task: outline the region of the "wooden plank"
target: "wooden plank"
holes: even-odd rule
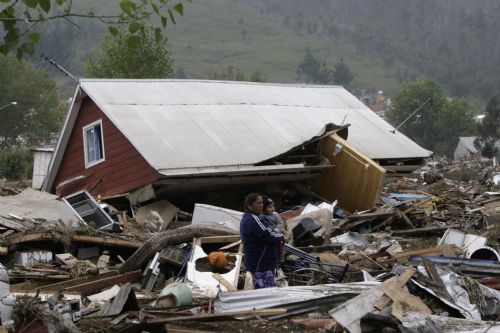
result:
[[[452,248],[454,248],[447,245],[444,246],[442,245],[439,246],[437,246],[430,248],[426,248],[413,250],[397,253],[392,254],[392,257],[399,261],[405,260],[414,255],[433,256],[441,256],[445,253],[443,252]]]
[[[430,309],[421,301],[421,299],[402,290],[405,285],[417,271],[416,268],[408,267],[401,275],[394,279],[391,279],[383,283],[382,290],[386,296],[393,301],[392,315],[401,320],[404,314],[409,311],[416,311],[424,313],[432,313]],[[376,308],[380,310],[389,304],[387,298],[381,297],[375,305]]]
[[[222,276],[220,274],[216,273],[212,274],[213,275],[211,276],[226,288],[228,292],[233,292],[237,291],[237,288],[234,286]]]
[[[78,242],[111,246],[134,248],[139,249],[144,243],[140,241],[134,241],[118,239],[105,237],[96,237],[90,236],[76,235],[71,237],[71,241]]]
[[[384,165],[384,167],[387,171],[392,172],[406,172],[410,173],[422,167],[422,165]]]
[[[215,333],[216,331],[197,330],[193,329],[183,328],[181,328],[174,326],[166,324],[165,327],[167,333]]]
[[[65,265],[69,268],[71,268],[78,264],[79,260],[74,257],[71,253],[63,253],[59,254],[56,254],[55,256],[61,263],[61,264]]]
[[[141,247],[143,243],[139,241],[134,241],[118,239],[106,237],[100,237],[80,235],[71,236],[70,240],[74,242],[78,242],[111,246],[133,248],[137,249]],[[50,241],[55,240],[51,233],[46,232],[44,233],[33,233],[12,238],[7,240],[8,245],[11,246],[17,244],[38,241]]]
[[[26,231],[27,229],[25,226],[19,223],[12,221],[9,220],[2,217],[0,217],[0,225],[5,227],[16,231]]]
[[[241,239],[237,241],[227,245],[220,248],[219,250],[226,250],[234,247],[241,244],[242,243]]]
[[[110,321],[110,323],[113,327],[114,326],[118,324],[127,317],[128,317],[129,313],[124,313],[122,314]]]
[[[127,273],[90,282],[81,284],[66,288],[64,291],[77,292],[84,296],[96,293],[103,289],[111,287],[116,284],[120,285],[129,282],[133,284],[140,281],[142,277],[142,271],[135,271],[133,272]]]
[[[10,290],[14,292],[29,291],[33,291],[40,288],[40,291],[55,291],[90,282],[100,280],[117,275],[117,271],[111,271],[103,274],[98,275],[94,276],[87,276],[66,281],[62,282],[54,283],[36,283],[33,281],[28,281],[23,283],[15,284],[10,286]]]
[[[373,208],[378,200],[385,176],[386,170],[368,157],[349,145],[349,143],[336,134],[321,139],[322,153],[335,167],[330,169],[323,170],[320,176],[312,181],[313,190],[321,196],[331,201],[338,199],[340,206],[349,211],[363,210]],[[334,156],[333,153],[336,149],[337,144],[342,146],[342,151],[338,153]]]
[[[206,321],[217,320],[228,317],[230,318],[253,317],[267,316],[284,314],[288,311],[283,308],[275,308],[271,309],[261,309],[257,310],[241,311],[221,313],[208,313],[198,314],[189,316],[181,316],[166,318],[161,318],[151,319],[147,322],[153,324],[161,323],[181,321]]]
[[[14,233],[16,232],[13,230],[8,230],[6,231],[0,235],[0,238],[5,238]]]
[[[232,243],[236,242],[240,240],[240,236],[238,235],[227,235],[223,236],[215,236],[201,237],[200,240],[200,244],[204,244],[223,243]]]
[[[412,267],[408,267],[402,274],[395,279],[392,279],[386,283],[391,283],[400,288],[402,288],[416,272],[417,271],[416,269]],[[376,309],[380,310],[384,309],[391,301],[391,299],[387,296],[382,296],[374,306]]]
[[[401,216],[405,222],[410,228],[415,229],[415,227],[411,221],[408,217],[404,212],[400,212]]]
[[[388,283],[383,285],[383,291],[387,296],[393,300],[393,304],[392,315],[396,317],[398,320],[402,320],[404,314],[409,311],[416,311],[421,313],[432,314],[432,311],[422,302],[420,298],[402,290],[396,283]]]
[[[412,237],[423,236],[428,237],[430,233],[434,233],[442,235],[443,232],[449,228],[460,228],[460,224],[452,224],[454,225],[449,225],[441,227],[442,226],[434,227],[429,227],[419,228],[408,230],[398,230],[392,231],[392,236],[407,236]]]

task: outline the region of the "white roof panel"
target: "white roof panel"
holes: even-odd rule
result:
[[[376,159],[427,157],[432,153],[422,148],[401,133],[390,133],[393,127],[378,116],[341,86],[317,86],[216,81],[170,80],[113,80],[85,79],[80,82],[81,87],[96,103],[153,167],[162,171],[175,169],[243,165],[253,165],[281,154],[322,133],[326,124],[350,124],[348,141],[355,147],[370,157]]]

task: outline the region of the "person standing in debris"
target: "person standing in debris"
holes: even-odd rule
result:
[[[244,258],[246,270],[252,273],[254,289],[267,288],[276,286],[275,271],[279,261],[279,246],[284,240],[284,236],[280,233],[272,230],[264,225],[258,216],[263,212],[263,200],[261,195],[257,193],[250,193],[245,199],[245,212],[240,223],[240,232],[242,241],[244,248]]]
[[[279,232],[285,236],[285,225],[279,214],[275,211],[274,200],[268,196],[264,195],[262,196],[263,202],[263,213],[259,215],[260,220],[264,223],[264,225],[274,231]]]

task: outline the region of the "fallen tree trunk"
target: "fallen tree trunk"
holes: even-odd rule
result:
[[[229,229],[223,228],[192,226],[179,228],[156,234],[151,238],[130,257],[123,264],[119,269],[119,273],[121,274],[139,269],[150,259],[152,255],[160,250],[167,245],[178,244],[192,241],[193,237],[202,237],[222,235],[231,235],[236,234],[235,231]]]

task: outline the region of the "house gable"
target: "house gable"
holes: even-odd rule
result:
[[[84,189],[95,195],[109,196],[128,192],[151,183],[159,178],[158,172],[152,168],[136,149],[110,120],[89,97],[84,97],[69,139],[51,189],[52,192],[62,196]],[[102,121],[102,134],[105,160],[101,163],[86,167],[85,158],[84,140],[83,135],[85,126]]]

